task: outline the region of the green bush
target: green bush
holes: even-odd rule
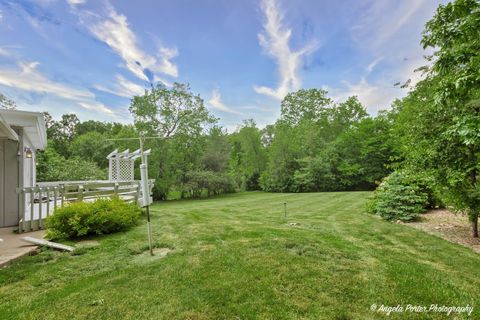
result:
[[[217,195],[224,193],[231,193],[235,192],[235,184],[233,178],[226,174],[203,170],[199,170],[195,171],[190,171],[185,174],[185,181],[182,186],[182,198],[200,198],[205,192],[208,196]]]
[[[99,199],[93,202],[76,202],[55,210],[54,214],[48,217],[46,221],[47,233],[47,238],[51,239],[70,238],[75,238],[95,234],[107,234],[125,230],[136,224],[141,215],[141,209],[134,204],[130,204],[118,198],[111,199]]]
[[[386,177],[376,190],[372,199],[367,205],[367,210],[372,213],[376,214],[387,220],[413,221],[419,219],[419,214],[425,212],[427,208],[431,206],[431,194],[433,194],[424,178],[416,177],[403,171],[396,171]]]

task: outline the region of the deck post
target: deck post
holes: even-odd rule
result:
[[[30,216],[29,227],[29,231],[33,230],[33,226],[34,212],[34,198],[35,194],[34,191],[34,187],[30,188]]]
[[[48,217],[50,213],[50,187],[46,187],[46,195],[47,199],[46,206],[46,217]]]
[[[42,223],[42,219],[43,203],[43,192],[42,188],[38,187],[37,186],[37,190],[39,195],[39,203],[38,201],[39,207],[39,216],[38,225],[38,229],[41,229],[43,225]]]
[[[58,194],[58,188],[56,185],[54,188],[54,212],[57,208],[57,204]]]
[[[24,189],[21,189],[19,193],[20,207],[21,218],[19,219],[18,232],[18,233],[22,233],[23,231],[23,225],[25,222],[25,200]]]
[[[79,201],[83,201],[83,195],[84,187],[83,185],[79,185],[78,189],[78,193],[77,200]]]
[[[64,205],[64,199],[66,191],[65,189],[65,185],[63,185],[62,187],[61,196],[60,194],[61,198],[61,206],[63,209]]]

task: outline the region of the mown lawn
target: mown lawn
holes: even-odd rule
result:
[[[471,318],[480,318],[480,305],[476,302],[480,296],[480,255],[468,249],[406,226],[385,222],[364,212],[364,203],[370,193],[362,192],[339,193],[279,194],[245,193],[194,201],[173,201],[156,204],[152,209],[154,237],[159,247],[170,247],[174,250],[164,258],[150,258],[140,252],[145,249],[145,228],[143,224],[126,233],[94,238],[100,242],[99,246],[74,255],[46,250],[35,256],[28,257],[0,271],[0,319],[365,319],[388,318],[384,314],[370,311],[371,305],[422,305],[475,306]],[[448,318],[444,313],[392,313],[389,318],[422,318],[433,319]],[[288,204],[288,215],[284,219],[283,202]],[[449,316],[463,319],[466,314]]]

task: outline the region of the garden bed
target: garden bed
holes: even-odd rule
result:
[[[480,253],[480,239],[471,237],[471,228],[467,215],[455,214],[447,210],[441,209],[436,210],[431,210],[426,213],[421,215],[421,219],[420,221],[408,223],[409,225],[427,232],[441,237],[446,240],[463,245],[472,249],[476,252]]]

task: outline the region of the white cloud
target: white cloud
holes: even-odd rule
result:
[[[87,1],[85,0],[66,0],[68,4],[70,4],[72,6],[83,4]]]
[[[91,103],[85,102],[79,102],[78,104],[82,107],[88,110],[97,111],[99,111],[103,113],[112,114],[113,116],[114,112],[110,109],[106,107],[106,106],[101,103],[97,102],[89,102]]]
[[[146,69],[174,77],[178,77],[178,67],[170,60],[179,54],[176,48],[159,47],[156,57],[145,52],[139,47],[137,37],[130,27],[126,16],[117,13],[113,7],[109,5],[107,16],[105,17],[96,16],[97,21],[87,21],[86,24],[89,29],[96,38],[105,43],[117,54],[122,58],[127,69],[140,79],[147,81],[149,80],[145,72]]]
[[[431,5],[434,1],[422,0],[405,0],[396,2],[382,1],[370,1],[366,7],[362,7],[362,15],[358,18],[358,23],[351,28],[353,38],[358,42],[369,47],[370,49],[375,50],[380,47],[388,44],[389,40],[397,33],[401,31],[403,28],[408,27],[408,21],[414,16],[426,5]]]
[[[364,76],[361,80],[356,83],[351,83],[347,81],[342,81],[345,87],[340,89],[336,88],[329,90],[333,96],[333,99],[338,102],[344,101],[351,96],[357,96],[361,103],[366,106],[367,110],[370,114],[375,115],[380,110],[389,108],[394,99],[402,97],[406,92],[406,90],[391,86],[368,82]]]
[[[95,85],[96,89],[119,96],[129,98],[136,96],[143,95],[145,91],[145,88],[135,83],[128,80],[120,75],[116,75],[116,84],[111,88],[100,85]]]
[[[378,78],[373,81],[369,81],[368,78],[375,65],[378,63],[379,59],[374,60],[367,68],[367,73],[357,82],[353,83],[349,81],[343,81],[344,88],[329,88],[328,90],[333,96],[334,100],[339,101],[345,100],[351,96],[357,96],[361,102],[365,105],[369,113],[373,115],[382,109],[388,109],[396,98],[403,98],[409,91],[412,88],[423,78],[421,72],[414,72],[415,69],[425,64],[424,59],[420,58],[407,60],[402,64],[394,68],[389,71],[389,78],[383,77]],[[399,86],[393,86],[397,82],[404,83],[410,78],[410,84],[406,89]]]
[[[17,68],[0,68],[0,85],[29,92],[33,92],[56,96],[57,97],[66,100],[83,108],[110,115],[114,115],[113,111],[95,100],[95,95],[91,92],[87,90],[75,88],[52,80],[41,73],[38,69],[39,63],[35,61],[31,62],[17,61]]]
[[[260,44],[267,54],[276,60],[278,66],[279,80],[277,88],[271,88],[263,86],[255,86],[254,88],[257,93],[263,94],[274,98],[281,101],[287,93],[294,90],[298,90],[301,86],[302,81],[299,74],[303,62],[302,58],[315,50],[317,46],[313,41],[297,51],[291,49],[289,44],[292,33],[292,29],[284,27],[282,19],[282,14],[277,6],[275,0],[263,0],[261,7],[265,17],[264,28],[263,32],[258,34]]]
[[[44,93],[50,93],[66,99],[79,99],[92,98],[93,94],[90,92],[85,90],[77,89],[52,81],[37,71],[38,62],[24,62],[20,61],[18,64],[19,69],[0,69],[0,84],[11,87],[19,88],[23,90]]]
[[[221,99],[221,95],[219,90],[215,88],[212,92],[211,98],[209,99],[208,104],[209,105],[213,108],[218,110],[221,111],[229,113],[242,114],[232,108],[225,105]]]
[[[8,51],[0,47],[0,56],[9,57],[10,55]]]
[[[376,59],[369,64],[366,69],[368,73],[371,73],[373,70],[378,64],[380,62],[383,60],[383,57],[380,57]]]

